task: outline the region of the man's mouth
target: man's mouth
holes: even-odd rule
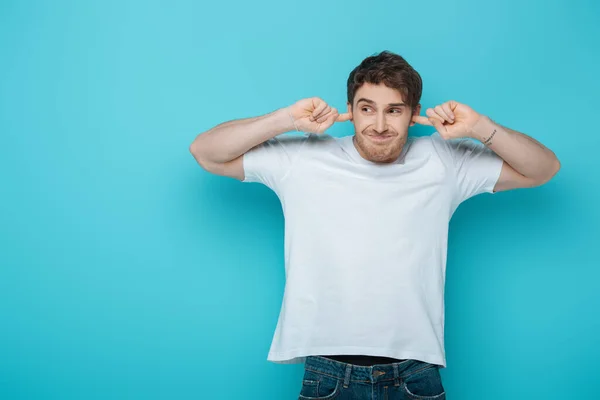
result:
[[[369,138],[371,140],[378,143],[381,142],[385,142],[389,140],[394,136],[392,135],[367,135]]]

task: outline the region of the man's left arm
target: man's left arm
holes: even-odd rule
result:
[[[553,152],[535,139],[522,133],[503,126],[493,121],[489,117],[480,114],[477,121],[470,132],[469,136],[480,141],[504,160],[499,179],[494,188],[495,192],[513,189],[539,186],[545,184],[557,173],[561,166],[560,162]]]
[[[539,186],[549,181],[560,169],[561,165],[555,153],[534,139],[524,134],[497,124],[488,117],[477,112],[467,105],[452,100],[426,110],[426,117],[415,114],[412,118],[413,122],[425,125],[433,125],[444,139],[449,139],[469,137],[478,140],[503,159],[500,175],[494,188],[494,192],[503,191],[513,189]]]

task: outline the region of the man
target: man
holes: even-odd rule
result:
[[[459,204],[474,195],[542,185],[555,175],[561,166],[554,153],[532,138],[498,124],[464,104],[452,100],[426,110],[427,117],[421,115],[422,77],[399,55],[386,51],[363,60],[350,74],[347,83],[347,112],[342,114],[319,98],[307,98],[263,116],[225,122],[198,136],[189,148],[197,161],[206,171],[248,182],[261,182],[273,190],[282,202],[285,220],[285,260],[286,282],[282,306],[268,360],[280,363],[306,363],[300,399],[446,398],[438,368],[446,366],[444,346],[444,292],[448,223]],[[337,138],[323,133],[336,122],[349,121],[354,124],[355,135]],[[438,132],[426,137],[408,137],[408,129],[415,124],[432,125]],[[305,135],[279,135],[296,129]]]

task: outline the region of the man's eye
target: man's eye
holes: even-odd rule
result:
[[[397,113],[401,113],[401,110],[399,109],[393,109],[390,111],[397,111]]]
[[[362,108],[363,112],[365,110],[370,110],[370,108],[368,107],[364,107]]]

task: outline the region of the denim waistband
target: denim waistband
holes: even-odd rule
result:
[[[371,366],[361,366],[330,359],[320,356],[307,356],[305,363],[305,368],[314,372],[319,373],[344,380],[344,388],[351,382],[374,383],[386,381],[394,381],[394,385],[399,385],[402,380],[411,375],[427,368],[436,368],[437,364],[432,364],[422,361],[409,359],[404,361],[387,364],[379,364]]]

